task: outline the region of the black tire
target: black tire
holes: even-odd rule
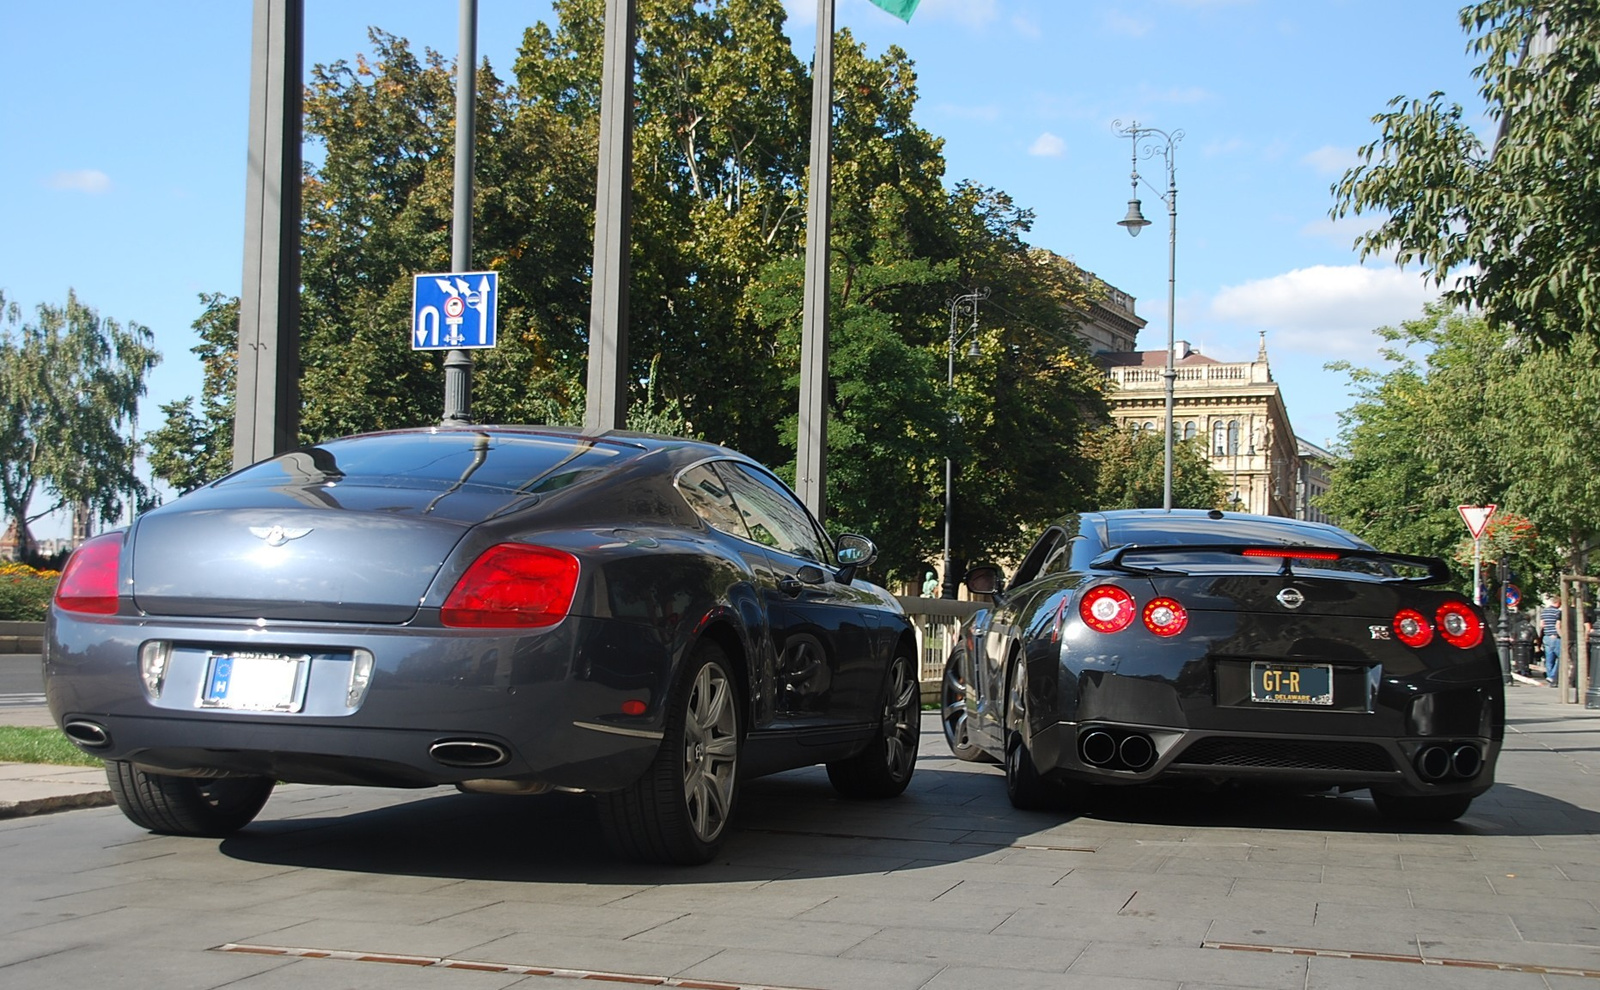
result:
[[[1380,815],[1392,820],[1441,823],[1455,821],[1465,814],[1474,798],[1470,795],[1462,794],[1421,796],[1401,795],[1374,791],[1370,794]]]
[[[997,762],[992,756],[972,741],[969,732],[967,701],[967,686],[961,674],[958,654],[952,653],[944,668],[941,690],[941,722],[948,748],[957,759],[968,762]]]
[[[195,837],[225,837],[246,826],[256,817],[274,789],[275,780],[264,777],[195,778],[148,773],[128,762],[111,760],[105,763],[109,788],[119,809],[132,823],[156,833]]]
[[[1004,765],[1007,795],[1013,807],[1022,810],[1043,810],[1055,805],[1057,797],[1047,780],[1038,772],[1024,739],[1022,730],[1026,721],[1026,669],[1019,658],[1013,658],[1007,671],[1007,697],[1005,715],[1005,734],[1006,744]]]
[[[914,773],[920,738],[920,685],[916,668],[908,655],[898,650],[887,671],[879,735],[854,757],[826,764],[829,781],[842,796],[858,799],[881,799],[895,797],[904,792]]]
[[[619,856],[638,861],[687,865],[705,863],[714,857],[725,836],[737,799],[738,761],[742,744],[738,690],[723,649],[707,640],[692,653],[671,695],[662,744],[653,763],[635,783],[621,790],[596,795],[601,825],[612,848]]]

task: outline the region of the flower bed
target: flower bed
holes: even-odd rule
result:
[[[39,570],[24,564],[8,561],[0,561],[0,621],[42,621],[46,616],[50,600],[59,578],[59,572],[52,570]]]

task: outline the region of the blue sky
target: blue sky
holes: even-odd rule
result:
[[[1481,134],[1490,135],[1454,1],[1421,0],[924,0],[909,25],[862,0],[838,0],[837,20],[874,54],[898,44],[918,65],[919,123],[946,140],[947,180],[969,179],[1004,190],[1037,215],[1030,241],[1061,253],[1137,298],[1146,350],[1166,346],[1166,209],[1148,186],[1140,194],[1153,225],[1135,240],[1117,225],[1129,197],[1129,141],[1113,131],[1116,120],[1185,132],[1176,150],[1178,198],[1176,335],[1222,361],[1252,359],[1262,330],[1296,433],[1323,445],[1337,439],[1339,411],[1351,405],[1344,376],[1323,370],[1331,359],[1378,365],[1376,327],[1417,316],[1432,292],[1417,275],[1372,258],[1362,265],[1350,244],[1367,222],[1329,221],[1330,186],[1377,131],[1369,119],[1397,95],[1420,97],[1439,89],[1461,104]],[[150,326],[163,353],[139,425],[155,427],[160,403],[200,392],[199,367],[189,352],[200,292],[238,293],[241,281],[251,4],[245,0],[170,0],[157,4],[86,0],[63,6],[5,0],[6,26],[0,37],[0,126],[8,152],[0,158],[0,291],[26,308],[64,301],[69,287],[103,316]],[[455,57],[456,0],[306,0],[306,63],[326,63],[366,51],[369,23]],[[479,54],[507,77],[524,27],[550,14],[548,0],[479,0]],[[795,47],[808,59],[815,34],[815,0],[786,0]],[[1157,161],[1142,166],[1152,182],[1166,186]]]

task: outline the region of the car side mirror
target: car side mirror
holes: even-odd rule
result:
[[[877,557],[878,551],[874,543],[868,538],[855,534],[841,534],[835,542],[835,552],[840,568],[836,578],[840,583],[849,584],[852,580],[857,569],[871,564]]]
[[[998,566],[985,564],[970,568],[964,577],[964,583],[970,592],[983,595],[996,596],[1001,595],[1004,582],[1004,573]]]

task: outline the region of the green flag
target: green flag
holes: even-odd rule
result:
[[[912,16],[921,0],[870,0],[877,6],[889,13],[909,23]]]

